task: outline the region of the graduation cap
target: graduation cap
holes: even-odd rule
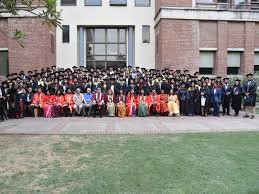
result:
[[[78,67],[76,66],[71,67],[74,69]]]
[[[240,79],[236,79],[235,82],[238,82],[236,81],[241,82],[241,80]]]
[[[221,79],[222,77],[221,76],[217,76],[216,79]]]
[[[210,78],[210,80],[215,80],[215,78]]]
[[[184,70],[184,74],[186,72],[189,72],[189,70]]]
[[[28,73],[33,73],[33,72],[29,70]]]
[[[250,73],[245,76],[249,77],[247,76],[254,76],[252,75],[254,74]]]
[[[225,77],[227,78],[223,78],[223,80],[229,80],[229,78]]]

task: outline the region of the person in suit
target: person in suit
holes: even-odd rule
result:
[[[229,80],[229,78],[224,78],[223,80],[224,82],[222,86],[222,99],[223,97],[222,102],[223,112],[223,116],[227,114],[229,116],[230,116],[230,112],[231,96],[232,88],[228,82]]]
[[[220,115],[219,116],[219,111],[220,105],[222,101],[222,89],[216,84],[214,84],[213,88],[211,90],[211,102],[213,106],[213,115],[219,117]]]
[[[246,75],[247,79],[243,84],[244,102],[245,113],[244,118],[249,118],[249,114],[251,114],[250,118],[253,119],[255,118],[255,112],[256,96],[257,84],[255,80],[253,80],[253,74],[250,73]]]
[[[241,79],[240,81],[240,79],[236,79],[235,81],[235,85],[234,83],[231,94],[232,98],[232,102],[231,106],[234,110],[235,111],[235,115],[233,116],[237,117],[239,114],[240,109],[241,111],[242,97],[242,86],[240,84]]]

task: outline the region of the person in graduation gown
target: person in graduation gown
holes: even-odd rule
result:
[[[233,95],[231,95],[232,99],[232,102],[231,106],[235,112],[235,115],[233,116],[237,117],[239,114],[240,109],[241,111],[242,99],[242,86],[240,85],[240,81],[242,80],[237,79],[236,78],[235,83],[233,86],[231,94]]]
[[[207,82],[203,82],[202,85],[202,87],[200,89],[200,95],[201,111],[201,116],[203,116],[207,117],[209,111],[210,99],[210,90],[207,84]]]
[[[31,105],[34,111],[34,117],[36,118],[42,114],[44,106],[45,95],[44,94],[42,91],[41,87],[38,87],[37,91],[34,95],[33,98],[32,103]]]
[[[61,91],[62,90],[57,90],[57,92],[55,96],[55,100],[54,104],[56,112],[55,110],[55,116],[58,117],[63,115],[63,109],[64,101],[64,97]]]
[[[140,117],[144,117],[148,116],[149,100],[149,96],[146,96],[145,93],[144,89],[141,89],[140,93],[137,97],[137,104],[138,116]]]
[[[136,116],[137,104],[136,106],[137,100],[137,99],[135,95],[135,91],[133,87],[130,92],[127,94],[126,101],[126,112],[128,117],[131,117]]]
[[[245,113],[244,118],[249,118],[249,114],[251,114],[250,118],[253,119],[255,118],[255,114],[256,96],[257,84],[255,80],[253,80],[253,75],[251,73],[246,75],[247,76],[247,80],[243,83],[244,103]]]
[[[189,96],[189,92],[186,88],[186,84],[184,83],[182,83],[180,88],[178,92],[178,94],[180,102],[180,114],[183,116],[187,116],[188,114],[188,104]]]
[[[115,97],[113,92],[112,89],[109,89],[107,94],[105,100],[107,107],[108,116],[110,117],[114,117],[115,115]]]
[[[64,103],[63,108],[65,117],[70,116],[72,116],[74,111],[73,108],[74,107],[73,96],[72,92],[70,88],[68,88],[65,95],[64,96]]]
[[[118,117],[122,118],[126,117],[126,97],[123,90],[122,89],[119,91],[119,95],[117,95],[116,100],[117,113]]]
[[[168,115],[168,105],[167,107],[168,94],[165,93],[164,89],[161,89],[160,100],[160,111],[161,115]],[[170,90],[169,91],[170,93]]]
[[[97,114],[98,111],[99,113],[100,118],[102,118],[104,112],[105,106],[104,95],[101,90],[101,88],[97,88],[95,93],[94,94],[92,98],[92,102],[93,116],[95,118]]]
[[[232,88],[228,82],[229,78],[224,78],[223,80],[224,82],[222,86],[222,98],[223,96],[222,102],[223,112],[223,116],[227,114],[229,117],[230,115],[230,106],[232,97],[231,92],[232,92]]]
[[[214,86],[211,90],[211,100],[213,107],[213,115],[218,117],[220,116],[219,113],[220,105],[222,102],[222,89],[220,87],[219,88],[217,84],[214,84]]]
[[[24,111],[25,116],[32,116],[33,112],[31,108],[31,105],[33,97],[34,93],[33,95],[32,87],[29,87],[27,90],[26,95],[25,93],[25,98],[24,105],[25,113]]]
[[[24,87],[20,86],[17,90],[15,100],[15,105],[16,119],[23,118],[24,116],[24,105],[26,90],[25,91]]]
[[[171,89],[168,96],[168,100],[166,101],[168,101],[167,105],[168,105],[169,116],[179,116],[180,111],[179,102],[178,96],[177,94],[177,90],[175,89],[176,90]]]
[[[157,94],[156,89],[153,89],[151,94],[149,95],[149,99],[150,103],[149,106],[150,114],[154,116],[159,116],[160,112],[160,96],[161,95]]]
[[[192,81],[190,87],[188,89],[189,96],[188,105],[188,115],[190,116],[194,116],[195,110],[196,92],[195,94],[196,90],[195,92],[195,82]]]
[[[46,95],[44,97],[44,109],[43,107],[44,114],[43,114],[45,118],[50,118],[55,117],[56,113],[55,105],[56,97],[54,94],[53,96],[51,92],[49,89],[46,93]]]

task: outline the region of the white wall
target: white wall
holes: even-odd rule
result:
[[[77,25],[99,26],[114,26],[118,25],[129,26],[135,26],[135,62],[136,66],[151,68],[155,68],[155,41],[154,28],[155,6],[155,0],[151,0],[151,7],[135,7],[135,0],[128,0],[127,6],[109,6],[109,0],[102,0],[102,6],[84,6],[84,0],[77,0],[77,6],[60,6],[60,1],[58,1],[58,5],[57,9],[62,9],[62,25],[70,25],[70,43],[62,43],[62,33],[61,29],[57,28],[57,37],[56,41],[57,49],[57,66],[66,68],[74,66],[79,64],[78,57],[78,40]],[[150,43],[142,43],[142,25],[150,25]]]

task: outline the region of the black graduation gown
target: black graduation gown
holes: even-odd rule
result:
[[[242,100],[242,87],[239,85],[235,86],[233,86],[232,91],[232,102],[231,107],[235,110],[239,110],[237,111],[241,110]]]

